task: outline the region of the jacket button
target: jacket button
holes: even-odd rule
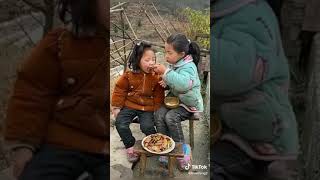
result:
[[[59,99],[57,103],[58,106],[60,106],[64,103],[64,99]]]
[[[76,82],[74,78],[70,77],[71,78],[67,78],[67,83],[71,85],[75,84],[75,82]]]

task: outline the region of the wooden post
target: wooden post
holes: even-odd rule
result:
[[[194,121],[193,123],[194,120],[189,119],[189,131],[190,145],[193,150],[194,144]]]
[[[146,165],[147,158],[145,153],[141,153],[140,158],[140,176],[144,176]]]
[[[177,158],[173,156],[169,156],[168,163],[168,165],[169,177],[172,178],[174,177],[174,173],[173,170],[175,163],[176,159]]]

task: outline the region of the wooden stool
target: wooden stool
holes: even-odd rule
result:
[[[196,114],[198,115],[193,114],[189,119],[189,133],[190,145],[193,150],[194,144],[194,121],[199,121],[200,119],[200,115]]]
[[[177,157],[184,157],[183,151],[182,148],[182,143],[176,143],[174,150],[173,150],[169,153],[160,155],[156,154],[150,153],[143,148],[141,143],[142,141],[143,140],[138,140],[137,142],[136,140],[134,147],[134,151],[140,154],[140,176],[144,176],[144,174],[147,162],[147,155],[148,157],[153,156],[167,156],[168,158],[168,165],[169,177],[174,177],[173,168]]]

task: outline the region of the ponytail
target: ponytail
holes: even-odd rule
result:
[[[198,68],[198,65],[200,61],[200,48],[196,42],[191,41],[189,45],[189,50],[188,55],[189,53],[192,57],[193,59],[193,61]]]

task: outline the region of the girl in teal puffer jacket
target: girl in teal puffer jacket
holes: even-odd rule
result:
[[[213,179],[222,180],[259,179],[256,175],[265,173],[270,163],[279,160],[295,160],[299,149],[297,125],[294,113],[288,97],[289,80],[289,67],[282,46],[280,31],[276,17],[266,0],[218,0],[213,3],[213,24],[211,30],[211,64],[213,68],[212,75],[214,105],[211,109],[215,111],[222,123],[223,127],[222,135],[213,146],[211,150],[211,175]]]
[[[181,125],[181,121],[188,119],[195,113],[202,112],[203,110],[203,100],[200,92],[201,86],[197,69],[197,65],[200,59],[200,48],[196,43],[189,40],[182,34],[174,34],[169,37],[165,43],[166,61],[171,64],[169,68],[167,68],[163,65],[155,65],[154,70],[157,73],[162,74],[162,81],[159,83],[163,86],[168,86],[170,90],[169,94],[166,96],[171,96],[178,97],[180,101],[180,106],[173,109],[169,109],[163,105],[155,114],[155,123],[158,132],[171,136],[175,142],[179,142],[184,143],[184,137]],[[185,145],[185,157],[178,160],[180,170],[187,170],[188,164],[191,164],[191,150],[189,145]]]

